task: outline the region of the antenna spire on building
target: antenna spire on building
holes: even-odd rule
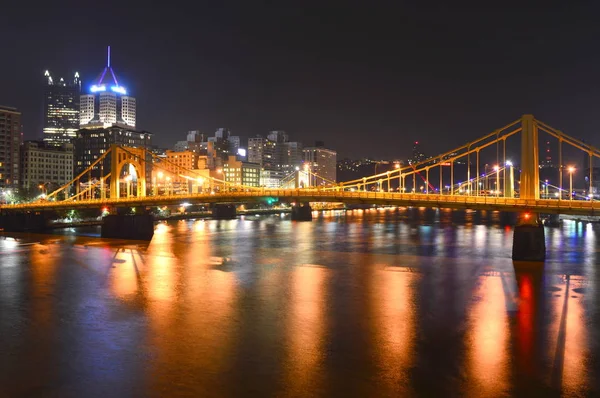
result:
[[[107,67],[110,68],[110,46],[108,46],[107,51]]]

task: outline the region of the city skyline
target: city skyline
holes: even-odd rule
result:
[[[387,158],[406,157],[410,152],[409,142],[428,136],[435,154],[530,112],[572,134],[595,144],[594,109],[600,101],[600,81],[595,72],[600,65],[598,57],[586,50],[600,33],[591,18],[598,6],[549,6],[541,10],[524,6],[516,13],[509,9],[379,6],[366,16],[359,6],[346,5],[342,15],[334,5],[296,7],[279,5],[266,8],[241,4],[237,7],[216,6],[201,13],[123,7],[122,15],[129,23],[98,35],[92,34],[105,24],[107,13],[91,15],[83,8],[65,9],[54,19],[56,46],[45,46],[39,39],[51,23],[45,15],[27,14],[14,5],[14,16],[1,26],[0,34],[15,38],[17,62],[0,65],[3,87],[0,103],[22,110],[26,139],[38,138],[41,130],[39,88],[34,81],[42,70],[78,70],[87,86],[95,76],[107,45],[113,45],[122,79],[139,100],[138,128],[154,132],[159,146],[173,141],[175,135],[195,128],[209,133],[217,127],[226,126],[237,135],[249,137],[281,127],[306,143],[319,139],[336,148],[342,157],[359,158],[365,150],[369,156]],[[375,134],[387,137],[389,145],[364,145],[364,139]],[[153,27],[158,24],[171,33],[167,36]],[[576,20],[578,29],[566,29]],[[173,99],[165,104],[159,96]],[[328,25],[335,19],[335,30]],[[88,33],[73,36],[73,31]]]

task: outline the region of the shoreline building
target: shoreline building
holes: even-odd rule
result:
[[[69,143],[74,139],[79,128],[79,119],[81,87],[81,81],[78,72],[75,72],[74,77],[72,81],[66,81],[62,77],[55,81],[47,69],[44,74],[46,81],[44,93],[44,117],[43,140],[51,144],[60,145],[65,143]]]
[[[19,188],[20,166],[20,148],[22,140],[22,135],[21,112],[12,107],[0,106],[0,189],[5,188]]]
[[[129,95],[127,88],[120,84],[114,71],[111,66],[110,49],[108,46],[107,63],[100,75],[89,89],[89,93],[81,95],[80,100],[80,128],[96,128],[109,127],[115,125],[126,128],[135,129],[136,123],[136,98]]]

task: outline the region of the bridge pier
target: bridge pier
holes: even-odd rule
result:
[[[546,256],[545,237],[544,227],[540,221],[537,215],[531,215],[530,213],[520,214],[519,221],[514,229],[512,259],[516,261],[530,261],[543,262]]]
[[[47,222],[46,215],[42,212],[20,211],[16,211],[14,212],[4,212],[0,213],[0,229],[2,229],[6,232],[41,232],[45,230],[47,226]]]
[[[212,208],[212,217],[215,219],[235,219],[237,216],[236,207],[232,204],[214,204]]]
[[[312,209],[309,203],[302,203],[304,204],[296,205],[292,206],[291,219],[293,221],[312,221]]]
[[[101,229],[101,237],[106,238],[126,239],[137,240],[151,241],[154,233],[154,220],[152,214],[116,214],[103,217],[103,223]]]

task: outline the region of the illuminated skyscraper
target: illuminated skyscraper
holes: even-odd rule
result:
[[[81,81],[76,71],[73,80],[66,81],[62,78],[55,81],[48,70],[45,70],[44,76],[46,80],[44,102],[44,125],[43,129],[44,141],[53,144],[59,144],[68,143],[74,138],[79,127],[79,105],[81,90]]]
[[[413,146],[412,152],[412,156],[409,160],[409,164],[417,164],[423,161],[427,158],[425,154],[423,153],[421,145],[418,141],[416,141]]]
[[[0,190],[3,188],[19,187],[20,148],[22,137],[21,113],[15,108],[0,106]]]
[[[110,45],[108,49],[107,64],[98,78],[89,90],[89,94],[81,95],[80,106],[80,128],[90,128],[107,127],[115,125],[127,128],[135,128],[136,120],[136,99],[128,95],[127,89],[123,86],[119,84],[118,80],[110,63]]]
[[[337,163],[337,152],[333,150],[325,148],[321,141],[318,146],[303,148],[305,166],[309,168],[312,173],[317,174],[311,178],[310,186],[322,185],[326,185],[336,181]]]
[[[541,156],[540,155],[541,161],[540,163],[543,168],[555,167],[554,166],[553,160],[551,154],[550,141],[546,141],[546,145],[543,157]]]

